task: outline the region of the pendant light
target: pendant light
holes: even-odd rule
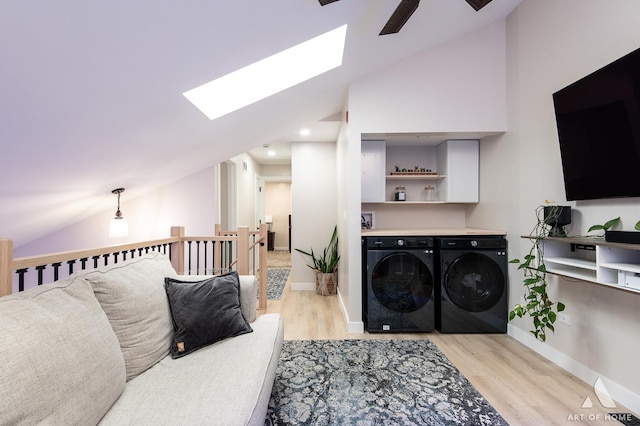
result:
[[[111,220],[109,230],[109,237],[123,237],[128,236],[128,222],[124,218],[120,209],[120,194],[126,189],[122,188],[117,188],[112,191],[112,193],[117,195],[117,209],[114,218]]]

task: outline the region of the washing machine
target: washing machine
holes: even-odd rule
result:
[[[441,333],[506,333],[508,314],[507,276],[508,272],[507,241],[502,237],[485,236],[487,237],[462,237],[440,238],[436,239],[438,273],[440,284],[437,288],[436,327]]]
[[[434,242],[432,237],[422,237],[387,236],[383,237],[363,237],[363,319],[367,332],[429,332],[435,329],[435,292],[436,282],[434,270]]]

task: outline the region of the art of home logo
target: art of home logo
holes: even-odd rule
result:
[[[601,379],[602,378],[597,378],[594,384],[593,388],[597,398],[602,406],[606,408],[617,408],[614,402]],[[593,403],[589,396],[587,396],[582,405],[581,408],[593,408]]]
[[[632,420],[633,416],[628,413],[591,413],[587,414],[581,413],[570,413],[566,421],[572,421],[581,422],[586,420],[593,421],[615,421]],[[615,402],[614,402],[600,377],[596,379],[593,387],[595,394],[601,406],[610,409],[616,408]],[[590,409],[594,407],[594,403],[588,395],[581,406],[584,409]]]

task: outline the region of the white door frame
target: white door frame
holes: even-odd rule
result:
[[[265,183],[261,176],[257,174],[255,176],[255,218],[254,222],[257,228],[264,222],[265,214]]]

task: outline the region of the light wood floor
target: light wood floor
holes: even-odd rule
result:
[[[279,312],[284,318],[285,340],[312,339],[428,339],[433,341],[505,419],[512,425],[558,425],[562,424],[617,425],[621,424],[606,416],[607,410],[601,407],[590,385],[573,376],[507,335],[451,334],[428,333],[410,334],[348,334],[337,296],[321,296],[312,291],[291,291],[289,281],[281,300],[268,300],[267,312]],[[593,402],[595,408],[581,409],[582,404],[588,395]],[[630,412],[618,404],[617,412]]]
[[[267,268],[291,268],[291,253],[286,250],[273,250],[271,251],[267,251]]]

